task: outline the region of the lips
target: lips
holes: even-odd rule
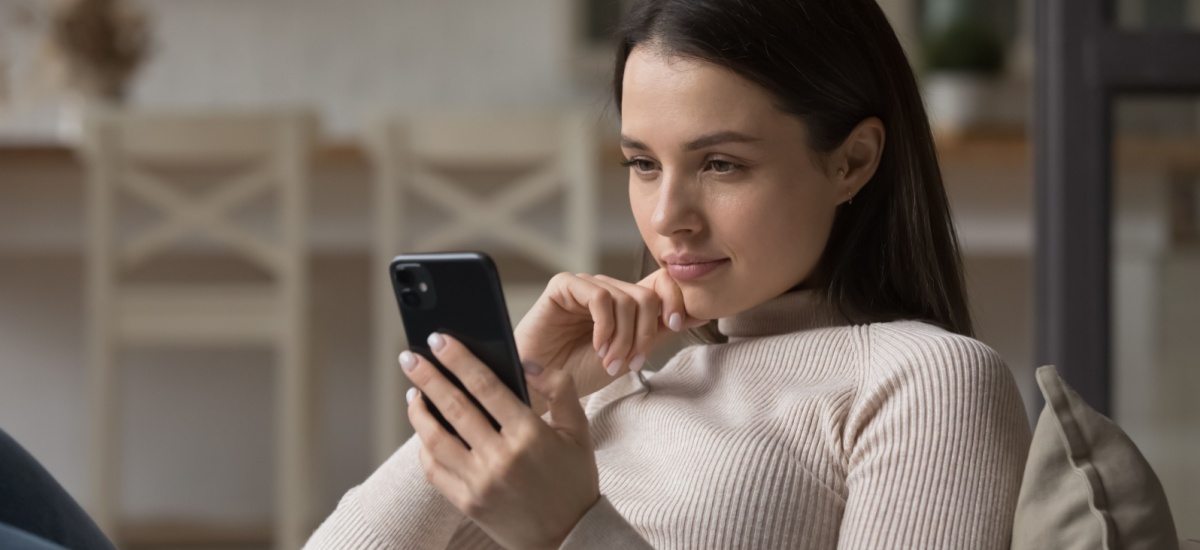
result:
[[[685,282],[697,280],[710,274],[729,264],[729,258],[708,257],[685,253],[681,254],[673,253],[667,253],[662,259],[670,276],[678,282]]]

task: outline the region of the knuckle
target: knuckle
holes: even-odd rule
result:
[[[450,499],[453,505],[462,513],[469,518],[473,518],[477,517],[478,511],[477,509],[473,507],[471,502],[473,499],[467,496],[457,496]]]
[[[424,477],[427,481],[432,483],[435,479],[436,476],[435,467],[431,464],[427,462],[423,462],[422,467]]]
[[[487,466],[491,474],[490,479],[504,479],[511,475],[515,469],[513,452],[506,450],[505,451],[494,453],[488,462]],[[485,483],[481,492],[486,494],[487,490],[493,488],[494,483]]]
[[[502,432],[507,435],[506,439],[510,441],[513,448],[526,448],[531,440],[536,436],[536,426],[533,422],[521,420],[502,427]]]
[[[561,400],[564,396],[567,391],[567,384],[563,382],[559,382],[550,388],[549,392],[552,400],[557,401]]]
[[[598,305],[606,309],[611,308],[615,298],[608,292],[598,287],[594,289],[594,298]]]
[[[462,420],[467,414],[469,405],[461,394],[457,394],[448,398],[439,408],[440,412],[446,419],[452,423]]]
[[[434,433],[427,438],[425,442],[426,447],[430,453],[434,453],[445,446],[447,443],[446,439],[439,433]],[[430,460],[428,465],[432,468],[434,460]]]
[[[501,396],[500,391],[503,387],[495,377],[479,372],[468,376],[462,379],[465,385],[478,400],[483,401],[488,401]]]
[[[559,400],[568,387],[574,388],[574,383],[573,379],[569,374],[561,372],[556,372],[547,379],[544,389],[545,398],[549,401],[553,402]],[[528,437],[537,437],[537,430],[531,429],[526,433],[513,435]],[[530,442],[517,437],[517,442]]]
[[[650,309],[657,313],[662,304],[662,300],[656,293],[650,292],[639,293],[639,301],[645,308]]]
[[[478,517],[485,511],[487,507],[482,495],[472,491],[470,494],[462,498],[459,504],[459,508],[466,515],[473,518]]]
[[[534,446],[539,436],[538,427],[534,422],[522,422],[515,431],[513,435],[512,442],[513,449],[517,452],[521,452]]]
[[[635,309],[637,304],[633,297],[625,293],[616,293],[613,298],[618,308],[625,310],[630,310]]]

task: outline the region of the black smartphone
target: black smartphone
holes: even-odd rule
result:
[[[427,343],[428,336],[434,332],[447,334],[457,339],[494,372],[499,379],[526,405],[530,402],[497,269],[491,258],[482,252],[446,252],[442,253],[408,254],[396,256],[390,264],[389,272],[410,349],[429,360],[482,411],[495,429],[500,430],[499,424],[463,386],[461,382],[435,358]],[[452,434],[459,435],[422,392],[426,405],[441,424]]]

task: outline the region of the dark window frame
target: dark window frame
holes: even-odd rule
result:
[[[1111,416],[1112,304],[1111,296],[1113,105],[1118,95],[1133,93],[1200,93],[1200,32],[1185,30],[1134,31],[1118,29],[1112,0],[1036,0],[1036,45],[1037,57],[1034,144],[1036,188],[1035,193],[1037,242],[1035,256],[1036,306],[1036,359],[1039,364],[1054,364],[1081,396],[1098,411]]]

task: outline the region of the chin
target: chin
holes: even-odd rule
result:
[[[686,311],[689,316],[700,319],[711,320],[731,316],[747,308],[738,306],[735,302],[735,297],[730,294],[701,287],[683,287],[682,292]]]

